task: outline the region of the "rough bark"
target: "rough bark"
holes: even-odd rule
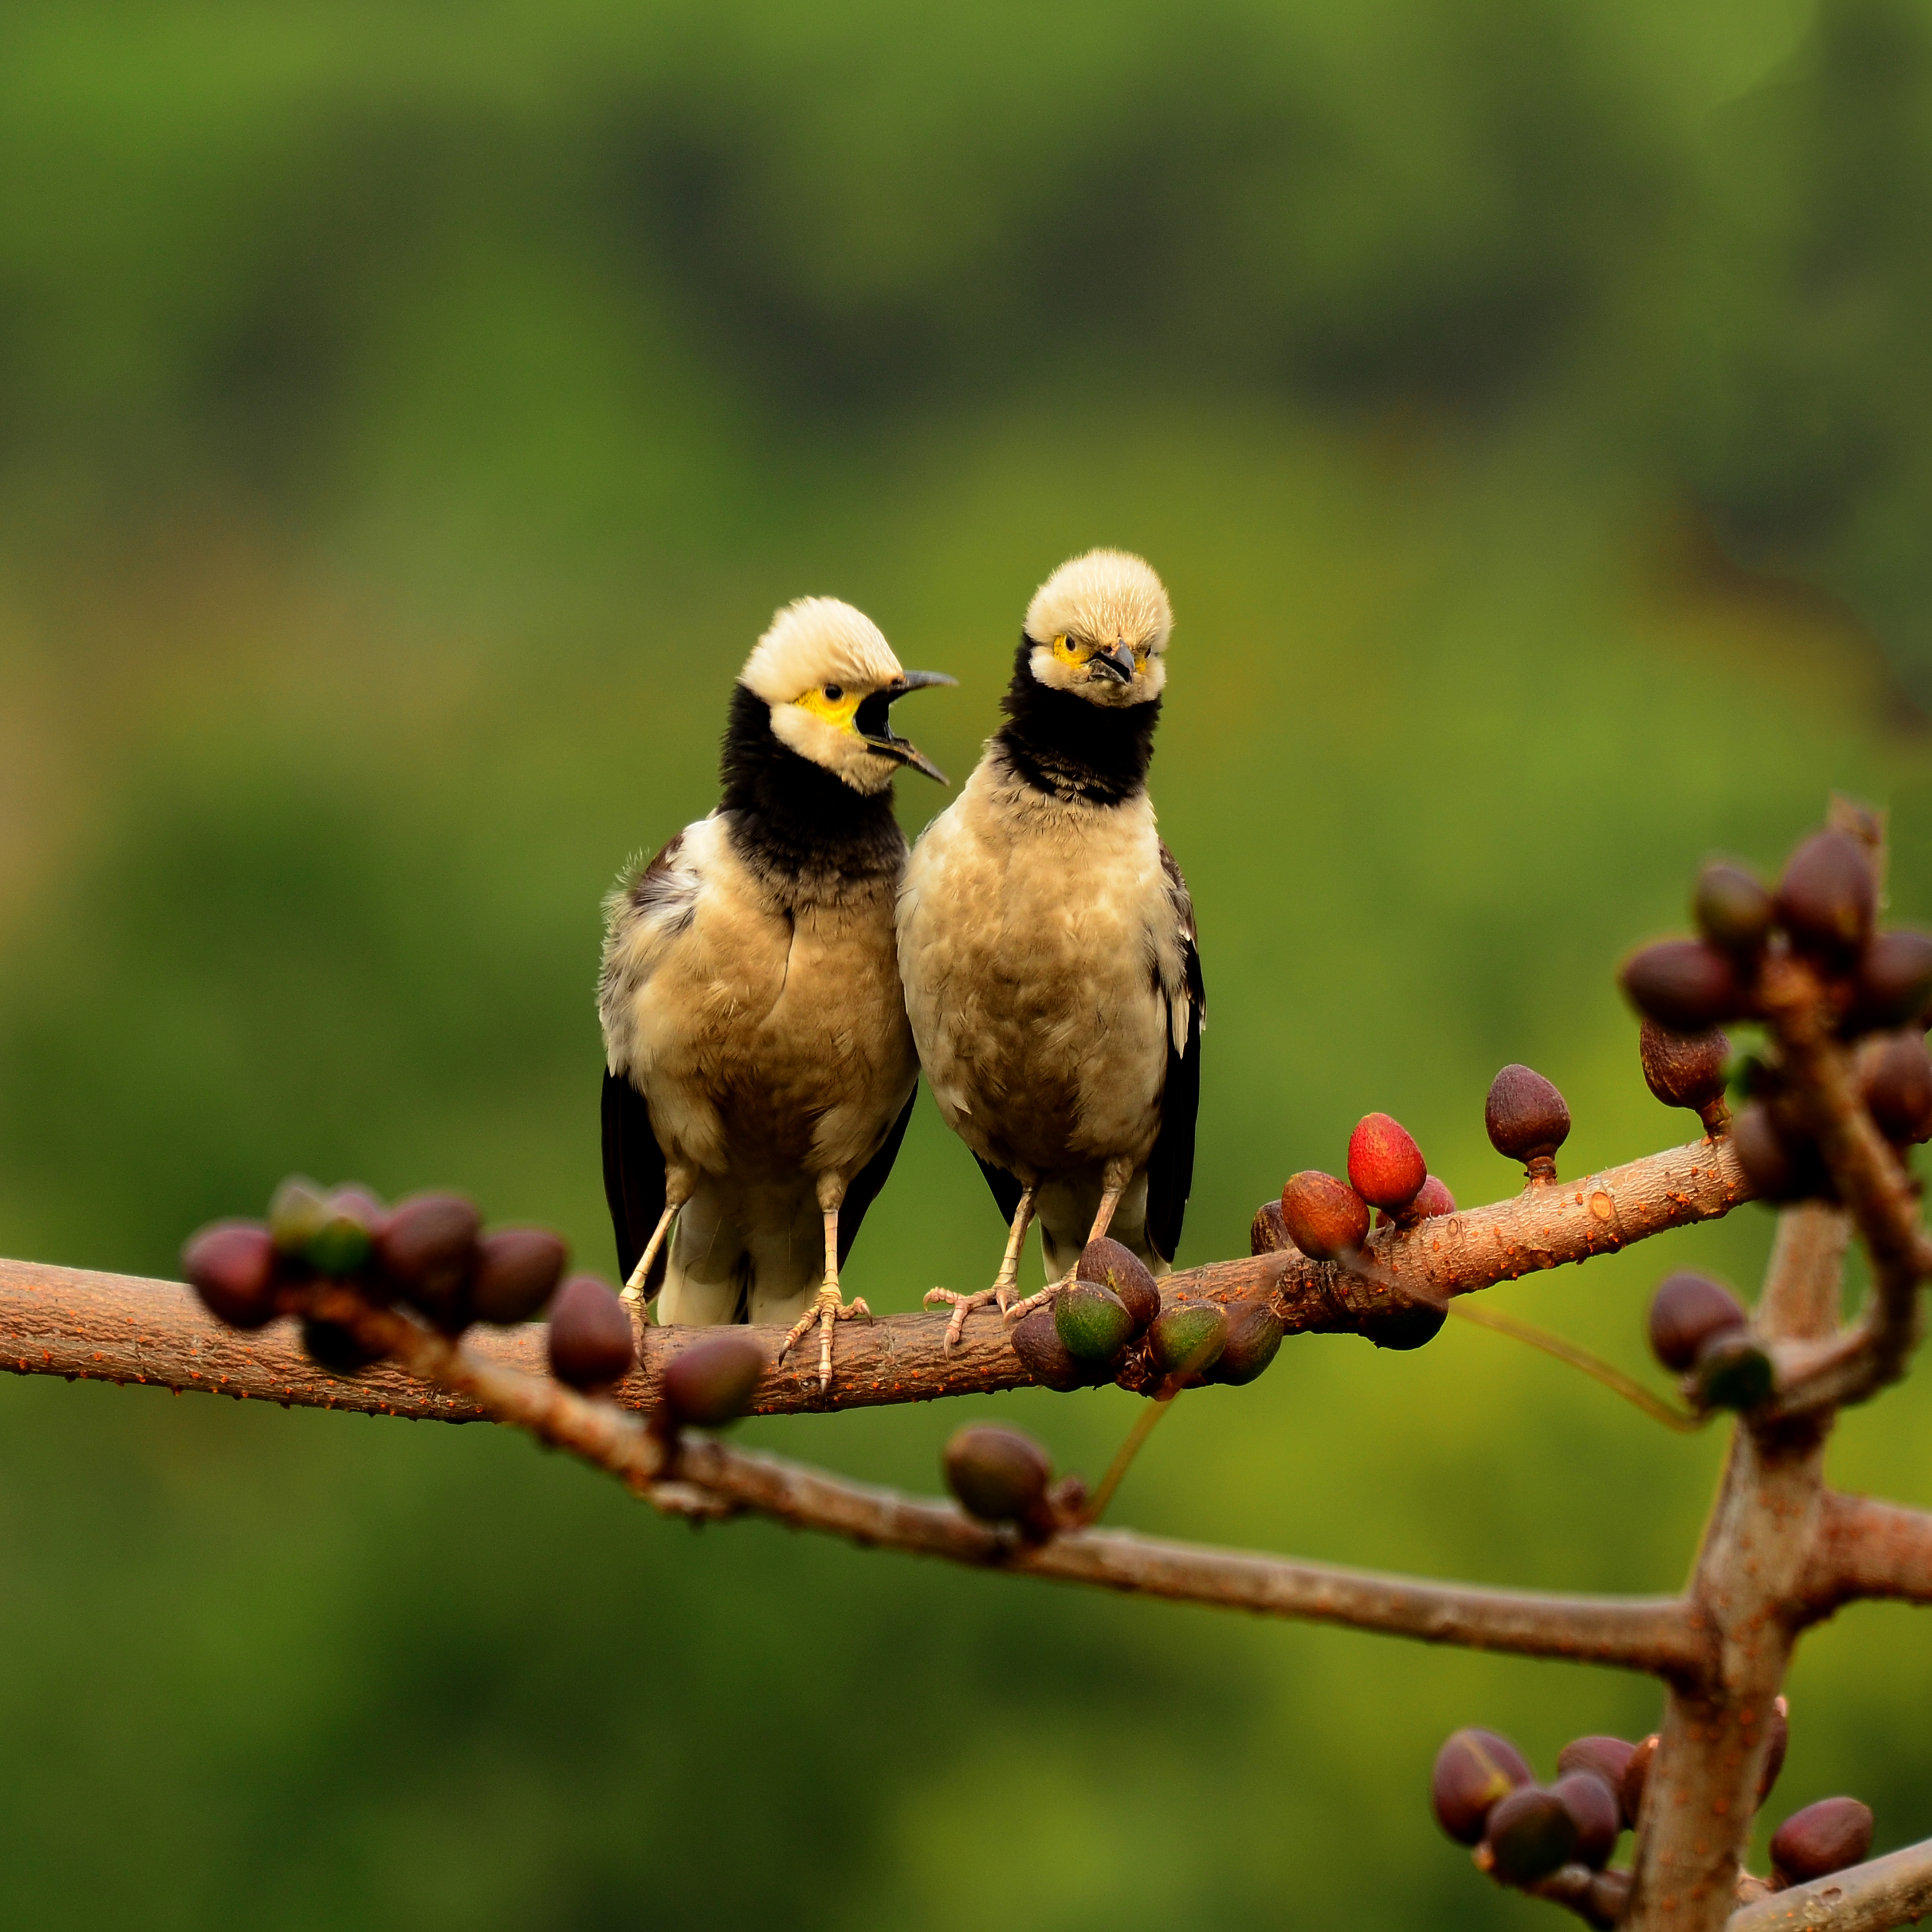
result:
[[[1811,1882],[1789,1888],[1738,1909],[1726,1922],[1726,1932],[1883,1932],[1932,1916],[1932,1840],[1913,1845]]]
[[[1712,1643],[1712,1667],[1704,1677],[1673,1687],[1646,1792],[1628,1926],[1634,1932],[1714,1932],[1733,1910],[1739,1861],[1750,1831],[1772,1706],[1782,1684],[1797,1632],[1790,1607],[1800,1595],[1822,1504],[1822,1463],[1830,1418],[1827,1414],[1756,1427],[1740,1424],[1690,1586],[1690,1610]],[[1835,1317],[1850,1223],[1842,1210],[1814,1204],[1784,1210],[1755,1326],[1764,1337],[1803,1340],[1828,1333]]]
[[[1234,1303],[1269,1295],[1289,1332],[1368,1333],[1411,1297],[1433,1301],[1612,1250],[1666,1228],[1720,1216],[1750,1196],[1727,1142],[1701,1140],[1572,1183],[1530,1188],[1510,1199],[1401,1231],[1379,1230],[1370,1241],[1373,1276],[1288,1252],[1210,1264],[1169,1276],[1162,1288],[1168,1299]],[[289,1322],[245,1335],[222,1328],[177,1283],[0,1260],[0,1366],[14,1372],[149,1383],[280,1402],[451,1420],[479,1420],[484,1411],[385,1364],[348,1380],[327,1375],[305,1359]],[[820,1391],[812,1351],[777,1358],[781,1329],[754,1329],[771,1363],[752,1406],[763,1414],[894,1404],[1030,1384],[996,1313],[974,1318],[958,1348],[945,1351],[944,1313],[898,1315],[839,1328],[832,1390]],[[647,1327],[640,1332],[641,1364],[614,1394],[622,1406],[649,1412],[665,1363],[705,1331]],[[540,1374],[544,1367],[541,1329],[476,1333],[471,1344],[478,1358]]]

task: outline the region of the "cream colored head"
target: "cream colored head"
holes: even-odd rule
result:
[[[943,674],[904,671],[878,626],[853,606],[831,598],[806,598],[782,608],[746,662],[738,681],[770,706],[772,730],[782,743],[863,794],[883,791],[902,765],[909,765],[944,783],[944,776],[890,728],[890,705],[910,690],[956,682]]]
[[[1041,685],[1071,692],[1096,704],[1117,708],[1143,704],[1159,696],[1166,684],[1163,656],[1173,624],[1168,596],[1159,577],[1142,559],[1127,553],[1105,549],[1091,551],[1066,562],[1039,588],[1028,606],[1024,623],[1031,674]]]

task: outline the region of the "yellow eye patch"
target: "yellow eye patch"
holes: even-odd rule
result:
[[[844,691],[838,686],[814,687],[794,701],[800,707],[836,728],[850,730],[862,694]],[[830,694],[836,690],[839,694],[836,698]]]
[[[1068,634],[1062,634],[1054,638],[1052,649],[1055,658],[1069,666],[1077,667],[1087,662],[1092,655],[1092,647],[1076,644]]]

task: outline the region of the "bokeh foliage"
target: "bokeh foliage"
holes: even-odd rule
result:
[[[621,7],[572,0],[548,8],[15,6],[0,38],[0,1250],[159,1273],[196,1221],[258,1202],[284,1171],[472,1189],[494,1216],[551,1220],[608,1266],[595,1141],[596,901],[622,860],[706,808],[726,683],[775,603],[807,590],[852,597],[918,662],[962,676],[906,721],[956,776],[988,728],[1026,594],[1072,548],[1124,542],[1156,561],[1180,614],[1155,793],[1198,904],[1213,1013],[1190,1259],[1240,1251],[1251,1208],[1294,1167],[1335,1164],[1360,1112],[1396,1112],[1466,1202],[1513,1185],[1480,1132],[1482,1090],[1504,1060],[1538,1064],[1570,1098],[1576,1172],[1689,1134],[1645,1093],[1610,970],[1629,940],[1678,920],[1688,872],[1714,847],[1774,864],[1838,784],[1892,806],[1898,911],[1932,917],[1932,765],[1915,711],[1926,671],[1928,12],[1892,0],[1690,6],[1392,0],[1350,7]],[[743,1526],[696,1538],[508,1438],[23,1380],[0,1397],[0,1852],[22,1924],[382,1926],[1528,1924],[1536,1909],[1480,1886],[1426,1818],[1428,1759],[1457,1722],[1510,1729],[1544,1762],[1576,1732],[1648,1725],[1644,1684],[970,1577]],[[1190,1400],[1157,1436],[1116,1510],[1136,1526],[1430,1572],[1594,1588],[1671,1587],[1688,1562],[1720,1446],[1665,1436],[1547,1362],[1457,1325],[1414,1358],[1310,1337],[1256,1388]],[[1904,1713],[1931,1688],[1919,1622],[1869,1610],[1812,1640],[1798,1672],[1789,1803],[1849,1787],[1875,1804],[1882,1844],[1932,1833],[1932,1762]],[[924,1106],[849,1276],[881,1308],[989,1275],[1000,1234],[978,1174]],[[1108,1392],[758,1425],[749,1437],[925,1487],[946,1433],[975,1408],[1016,1418],[1090,1472],[1134,1408]],[[1642,1370],[1639,1316],[1657,1274],[1691,1258],[1753,1282],[1769,1232],[1757,1213],[1497,1295]],[[1844,1424],[1835,1478],[1924,1502],[1932,1404],[1912,1385]]]

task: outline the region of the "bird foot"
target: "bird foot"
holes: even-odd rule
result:
[[[974,1310],[996,1301],[1003,1315],[1006,1313],[1015,1292],[1013,1282],[1002,1278],[987,1289],[966,1294],[939,1286],[928,1291],[923,1299],[926,1307],[950,1304],[953,1310],[943,1341],[943,1352],[950,1353],[962,1340],[967,1318]]]
[[[868,1305],[862,1297],[845,1304],[836,1281],[826,1282],[818,1292],[813,1306],[791,1328],[778,1353],[781,1362],[792,1348],[816,1324],[820,1330],[819,1377],[821,1390],[829,1390],[832,1381],[832,1337],[836,1322],[861,1318],[869,1323],[874,1319]]]
[[[1061,1279],[1024,1300],[1002,1304],[1006,1322],[1010,1327],[1037,1307],[1051,1304],[1063,1289],[1068,1286],[1075,1279],[1075,1272],[1070,1269]]]

